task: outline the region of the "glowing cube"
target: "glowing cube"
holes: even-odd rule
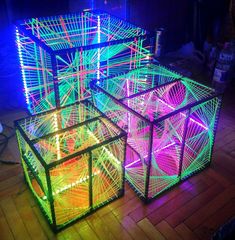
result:
[[[128,134],[126,156],[126,163],[125,167],[127,180],[140,196],[143,200],[148,201],[167,189],[179,182],[204,168],[210,164],[216,125],[218,118],[218,113],[221,102],[221,96],[217,95],[214,90],[190,79],[184,78],[169,70],[163,67],[155,65],[151,65],[131,71],[128,74],[120,75],[114,78],[93,83],[93,97],[95,105],[100,110]]]
[[[126,133],[109,120],[103,115],[89,102],[85,100],[81,103],[71,105],[57,110],[16,121],[17,134],[24,172],[26,180],[32,192],[36,198],[45,216],[55,231],[64,227],[68,224],[82,217],[114,199],[123,195],[124,191],[124,164],[126,140]]]
[[[149,39],[146,31],[142,29],[110,15],[106,13],[94,11],[87,12],[50,17],[26,19],[17,23],[16,34],[16,41],[18,46],[19,56],[26,100],[28,108],[31,114],[43,112],[73,103],[90,97],[90,92],[89,83],[91,79],[105,77],[137,67],[150,58],[149,51],[143,47],[149,45]]]

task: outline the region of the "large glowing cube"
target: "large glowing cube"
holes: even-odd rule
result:
[[[210,163],[214,139],[216,125],[221,102],[221,97],[212,89],[190,79],[182,77],[171,71],[163,67],[155,65],[150,65],[145,67],[131,71],[127,74],[121,75],[111,79],[99,81],[92,83],[93,93],[93,97],[96,107],[100,110],[128,134],[126,156],[126,179],[136,191],[142,199],[148,201],[167,189],[196,172],[206,167]]]
[[[60,109],[37,115],[16,121],[17,136],[26,180],[32,192],[36,198],[42,210],[48,221],[54,230],[58,230],[70,223],[93,211],[103,205],[123,195],[124,191],[124,166],[126,139],[126,133],[109,120],[96,109],[89,101],[86,100],[81,103],[74,104]]]
[[[149,44],[149,40],[147,32],[142,29],[110,15],[106,13],[94,11],[87,11],[77,14],[72,14],[50,17],[28,19],[23,21],[18,21],[16,31],[16,41],[18,46],[19,56],[26,100],[28,108],[31,114],[35,114],[70,104],[90,97],[90,92],[89,83],[91,79],[105,77],[113,75],[117,73],[129,70],[139,66],[150,58],[149,50],[146,48]]]

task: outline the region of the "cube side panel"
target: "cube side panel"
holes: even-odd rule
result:
[[[46,111],[55,108],[55,99],[53,82],[53,78],[51,61],[51,57],[49,53],[34,42],[31,38],[27,36],[22,32],[16,28],[16,42],[18,47],[19,59],[22,74],[22,78],[24,89],[25,96],[27,105],[29,110],[31,114],[34,114]]]
[[[127,143],[126,153],[126,157],[125,172],[126,170],[125,177],[126,179],[138,195],[144,198],[145,198],[146,185],[147,175],[147,168],[148,166],[146,162],[147,159],[139,154],[139,153],[128,144]]]
[[[22,160],[22,164],[24,172],[25,177],[28,185],[31,191],[35,197],[39,205],[43,212],[50,224],[52,224],[52,217],[50,205],[49,200],[43,195],[41,194],[44,194],[37,181],[33,176],[32,171],[31,173],[30,169],[24,160]]]
[[[104,93],[98,90],[93,90],[93,98],[95,106],[107,116],[108,118],[125,131],[127,132],[126,160],[125,163],[125,176],[128,181],[142,197],[145,195],[145,187],[147,166],[148,162],[149,150],[150,126],[149,123],[130,112],[121,105],[116,100],[116,102]]]
[[[47,219],[51,224],[52,222],[52,218],[50,204],[47,197],[48,195],[48,190],[46,180],[45,170],[37,159],[30,147],[21,135],[19,131],[16,131],[17,137],[18,142],[20,150],[21,158],[22,165],[25,177],[30,189],[37,200],[39,204],[47,218]]]
[[[182,171],[182,178],[184,178],[203,168],[209,164],[211,160],[211,153],[214,141],[215,133],[215,126],[218,116],[220,105],[220,101],[221,101],[219,97],[216,97],[211,100],[203,103],[192,108],[190,113],[189,120],[185,142],[184,156],[183,160]]]
[[[179,173],[180,175],[180,164],[182,151],[183,141],[183,136],[185,128],[186,120],[186,111],[174,115],[160,122],[154,126],[153,131],[153,141],[152,156],[150,174],[149,195],[149,199],[154,197],[175,184],[180,180]]]
[[[61,228],[76,219],[81,217],[90,211],[89,196],[89,181],[88,166],[89,154],[83,154],[81,155],[70,159],[63,163],[56,166],[49,171],[50,175],[52,191],[54,209],[55,213],[56,225],[57,228]]]
[[[124,173],[125,145],[125,141],[124,137],[119,139],[111,142],[93,150],[91,154],[92,158],[92,208],[94,209],[105,204],[113,199],[117,198],[122,195],[124,190],[123,185],[124,178],[123,177]]]
[[[21,154],[21,158],[26,162],[32,173],[38,182],[38,183],[43,191],[42,196],[43,198],[43,192],[47,197],[48,193],[48,189],[46,179],[46,173],[44,168],[38,159],[34,152],[29,145],[25,140],[23,136],[21,135],[19,131],[17,131],[17,136],[18,142],[20,149]]]

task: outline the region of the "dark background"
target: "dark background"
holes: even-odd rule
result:
[[[213,19],[221,15],[226,10],[229,0],[151,0],[85,0],[0,0],[0,115],[1,110],[24,106],[24,99],[22,91],[23,87],[22,85],[15,42],[14,27],[13,23],[15,20],[33,17],[47,16],[79,11],[88,8],[100,9],[127,20],[132,23],[148,30],[153,31],[159,27],[164,27],[166,30],[164,43],[166,51],[172,51],[177,49],[183,44],[198,37],[205,38],[207,26],[211,27]],[[197,32],[197,25],[195,25],[195,20],[198,16],[195,13],[195,4],[200,3],[202,10],[201,15],[204,22],[202,25],[204,29],[198,36]]]

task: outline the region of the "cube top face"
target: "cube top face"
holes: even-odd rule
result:
[[[100,87],[105,91],[111,94],[117,99],[122,101],[126,98],[128,98],[141,92],[147,91],[159,85],[165,84],[169,82],[173,82],[182,77],[181,75],[162,66],[158,65],[150,64],[135,69],[130,71],[125,74],[121,74],[116,77],[113,77],[105,79],[101,83],[96,85]]]
[[[173,114],[181,109],[183,111],[191,106],[216,95],[215,90],[190,79],[182,76],[161,66],[150,64],[150,65],[134,70],[129,73],[109,79],[104,79],[101,83],[96,85],[104,91],[110,94],[135,112],[143,117],[149,122],[156,122]]]
[[[103,116],[101,114],[89,101],[83,101],[85,102],[75,104],[46,114],[40,114],[21,120],[17,121],[17,128],[20,128],[31,142],[35,151],[36,151],[44,166],[49,166],[59,164],[67,159],[71,158],[76,155],[83,154],[103,145],[104,144],[117,138],[125,135],[124,131],[115,126],[113,123]]]
[[[110,42],[118,40],[141,36],[146,34],[146,31],[122,20],[103,12],[94,11],[94,12],[84,12],[83,13],[63,15],[51,17],[33,18],[18,22],[19,27],[24,30],[25,35],[31,36],[32,35],[40,42],[48,47],[52,51],[57,51],[66,49],[91,46],[95,44]]]

